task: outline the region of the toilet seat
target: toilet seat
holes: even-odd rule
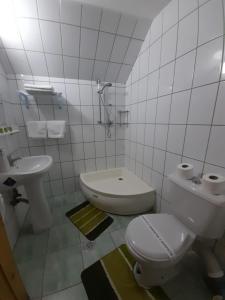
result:
[[[184,255],[193,242],[195,238],[195,234],[191,231],[174,216],[167,214],[149,214],[138,217],[131,221],[127,228],[126,237],[127,242],[128,246],[133,253],[141,258],[146,261],[159,262],[169,262],[174,263]]]

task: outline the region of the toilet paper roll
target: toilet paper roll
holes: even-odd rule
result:
[[[193,165],[186,163],[182,163],[177,166],[177,175],[182,178],[185,179],[191,179],[193,176]]]
[[[203,189],[207,192],[211,194],[217,195],[224,194],[225,192],[225,177],[222,176],[218,174],[211,173],[209,174],[205,174],[203,177],[202,181]]]

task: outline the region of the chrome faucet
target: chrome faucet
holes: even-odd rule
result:
[[[8,162],[9,160],[9,165],[12,166],[14,166],[14,163],[18,160],[22,158],[18,156],[16,157],[12,157],[12,154],[10,154],[7,156]]]

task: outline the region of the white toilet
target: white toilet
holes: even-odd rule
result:
[[[204,191],[201,184],[197,185],[191,181],[180,178],[176,175],[170,175],[167,182],[166,189],[167,199],[170,203],[170,214],[149,214],[138,217],[131,221],[127,228],[126,235],[126,243],[130,252],[136,260],[134,270],[134,275],[139,285],[145,288],[153,286],[161,285],[176,275],[179,270],[181,260],[193,244],[195,240],[202,241],[222,238],[225,227],[225,195],[211,195]]]

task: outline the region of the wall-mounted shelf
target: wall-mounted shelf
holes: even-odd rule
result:
[[[42,95],[49,95],[54,96],[58,95],[58,93],[54,91],[46,90],[31,89],[30,87],[30,89],[26,88],[27,93],[28,93],[33,96]]]
[[[119,117],[119,121],[120,119],[119,124],[120,126],[124,125],[128,126],[129,125],[128,121],[128,117],[129,111],[127,110],[118,110],[118,112],[120,116]]]
[[[13,135],[20,132],[18,131],[20,130],[11,130],[13,131],[3,132],[5,133],[0,133],[0,136],[6,136]]]

